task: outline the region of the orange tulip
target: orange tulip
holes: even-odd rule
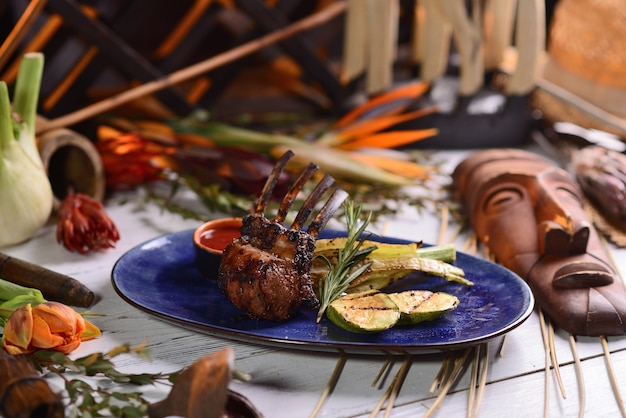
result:
[[[28,354],[40,349],[58,351],[67,354],[76,349],[81,342],[101,335],[100,330],[94,325],[87,321],[71,307],[57,302],[44,302],[33,307],[29,304],[23,306],[14,311],[4,326],[4,334],[2,342],[3,347],[9,354]]]

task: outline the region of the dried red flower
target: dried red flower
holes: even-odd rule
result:
[[[119,238],[119,233],[116,226],[106,213],[102,204],[89,196],[81,193],[71,193],[64,198],[58,211],[57,236],[57,241],[70,251],[86,254],[92,251],[98,251],[114,247]]]

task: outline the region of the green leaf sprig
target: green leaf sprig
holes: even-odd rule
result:
[[[328,273],[324,279],[320,281],[319,287],[320,297],[320,307],[317,316],[317,322],[319,322],[327,308],[333,301],[346,291],[352,281],[370,267],[371,262],[361,264],[358,268],[353,268],[362,261],[373,251],[378,247],[370,246],[362,248],[363,242],[368,237],[362,237],[371,219],[371,213],[360,223],[362,209],[362,205],[355,206],[351,200],[347,200],[343,205],[347,228],[347,240],[343,248],[338,251],[337,260],[336,264],[332,264],[325,256],[319,256],[325,262],[329,269]]]
[[[147,373],[135,374],[123,373],[117,370],[112,359],[121,354],[134,354],[145,359],[149,359],[149,352],[143,343],[133,348],[126,344],[114,348],[105,353],[95,353],[73,360],[60,352],[44,350],[37,351],[32,355],[36,365],[42,372],[47,369],[49,373],[60,377],[64,382],[66,392],[69,399],[68,416],[73,417],[88,417],[103,416],[126,417],[142,417],[146,416],[149,403],[143,396],[141,392],[135,391],[119,391],[110,389],[106,383],[90,384],[76,375],[104,378],[110,382],[119,384],[144,385],[152,385],[158,382],[165,383],[172,383],[181,371],[167,374],[160,373],[152,374]]]

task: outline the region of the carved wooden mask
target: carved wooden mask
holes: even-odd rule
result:
[[[479,238],[495,256],[499,263],[518,274],[528,282],[539,305],[557,325],[569,332],[580,335],[618,335],[626,333],[626,290],[616,274],[593,226],[584,209],[582,195],[576,183],[568,173],[537,154],[517,149],[490,149],[476,152],[460,163],[453,174],[453,185],[456,198],[461,202],[473,228]]]

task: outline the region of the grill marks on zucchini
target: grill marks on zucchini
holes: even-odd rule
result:
[[[345,295],[332,302],[326,312],[329,319],[336,325],[351,332],[364,333],[371,333],[380,332],[397,325],[413,325],[425,321],[435,320],[445,313],[454,309],[458,306],[459,300],[455,296],[442,292],[433,292],[426,290],[410,290],[402,292],[387,294],[374,289],[368,291]]]
[[[400,312],[394,302],[385,294],[374,290],[364,292],[346,295],[336,299],[330,305],[327,310],[327,316],[334,323],[340,327],[352,332],[363,333],[379,332],[390,328],[396,324],[400,318]]]
[[[433,292],[426,290],[411,290],[403,292],[389,294],[390,299],[394,302],[400,311],[401,315],[398,324],[401,325],[413,325],[421,322],[434,320],[439,318],[445,313],[454,309],[458,306],[459,300],[457,297],[443,292]]]

